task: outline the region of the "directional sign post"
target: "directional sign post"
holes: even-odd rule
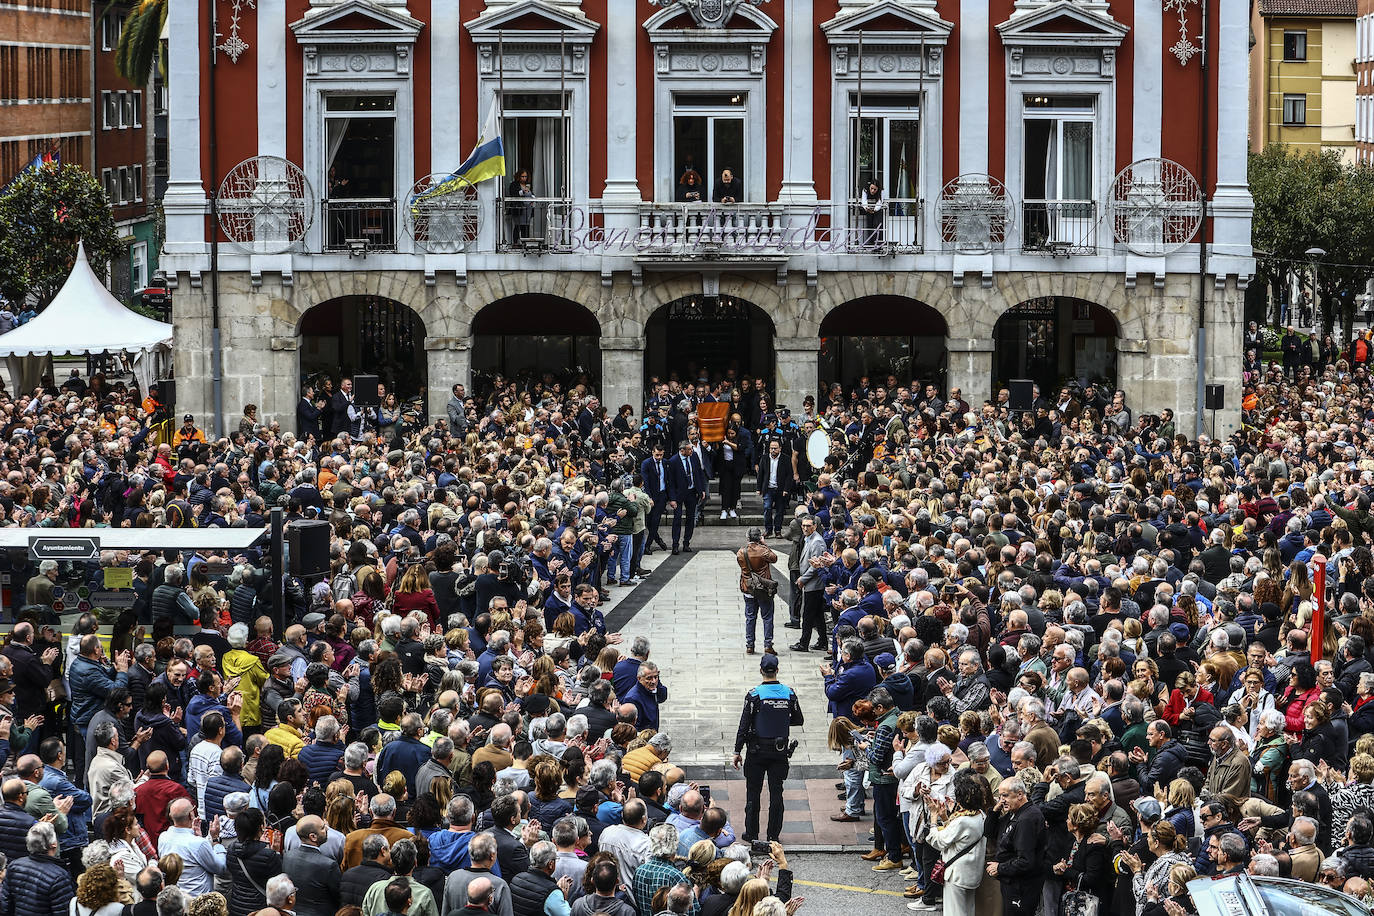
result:
[[[32,558],[39,561],[47,560],[68,561],[95,561],[99,559],[99,540],[93,537],[63,537],[29,536],[29,551]]]

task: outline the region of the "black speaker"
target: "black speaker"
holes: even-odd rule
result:
[[[289,550],[289,570],[294,575],[304,577],[328,574],[330,568],[329,553],[331,526],[327,522],[315,520],[298,520],[290,523],[286,529],[286,537]]]
[[[176,380],[169,378],[156,380],[154,383],[158,389],[158,401],[170,409],[174,409],[176,401]]]
[[[1205,409],[1212,410],[1220,410],[1225,409],[1224,385],[1220,384],[1209,384],[1205,386]]]
[[[356,374],[353,378],[353,384],[354,404],[360,407],[376,407],[380,405],[380,398],[378,392],[379,377],[375,375]]]
[[[1032,408],[1034,381],[1027,379],[1012,379],[1009,383],[1009,405],[1012,410],[1026,411]]]

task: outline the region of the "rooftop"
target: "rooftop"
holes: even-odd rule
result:
[[[1260,0],[1259,7],[1261,15],[1270,16],[1285,16],[1342,17],[1354,18],[1357,13],[1357,0]]]

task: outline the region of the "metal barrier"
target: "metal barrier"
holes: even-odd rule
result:
[[[323,247],[326,252],[353,251],[394,251],[396,247],[396,204],[393,199],[327,199],[322,203],[324,239]]]
[[[505,251],[513,250],[563,252],[572,251],[572,204],[569,199],[559,198],[510,197],[497,200],[498,230],[498,250]]]
[[[1027,200],[1023,203],[1022,251],[1058,254],[1091,253],[1097,249],[1098,221],[1096,217],[1096,202],[1083,200]]]
[[[850,252],[889,252],[918,253],[924,251],[924,201],[920,199],[890,199],[884,199],[880,209],[873,213],[859,201],[850,201],[846,245]]]

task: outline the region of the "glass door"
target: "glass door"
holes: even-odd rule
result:
[[[900,246],[913,246],[918,243],[921,212],[919,184],[920,170],[920,95],[913,94],[865,96],[861,117],[856,93],[851,93],[850,138],[851,227],[866,226],[876,234],[878,219],[862,207],[864,191],[870,181],[877,183],[883,195],[884,209],[880,236],[884,241]]]
[[[719,197],[732,197],[737,201],[745,200],[746,157],[745,120],[747,112],[745,93],[680,95],[675,98],[673,121],[673,153],[671,176],[673,199],[679,202],[709,201]]]
[[[1028,243],[1086,245],[1092,242],[1095,220],[1093,147],[1094,141],[1094,103],[1091,97],[1059,97],[1031,96],[1026,98],[1023,155],[1023,185],[1025,205],[1025,229]]]

